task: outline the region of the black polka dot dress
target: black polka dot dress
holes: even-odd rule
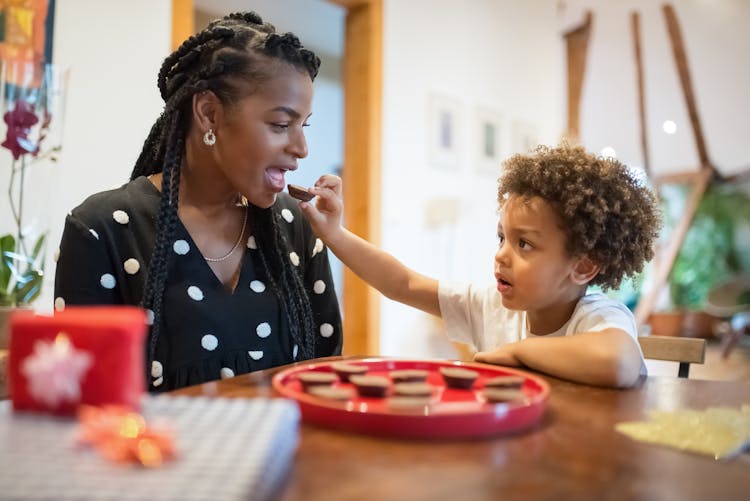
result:
[[[184,226],[179,221],[174,232],[163,303],[161,331],[150,373],[149,390],[164,391],[281,365],[297,360],[299,347],[292,341],[285,315],[262,268],[256,239],[263,236],[250,234],[246,239],[238,286],[233,292],[228,291],[211,270]],[[147,178],[141,177],[119,188],[91,196],[67,216],[57,261],[55,288],[55,310],[62,310],[67,305],[140,305],[156,234],[160,194]],[[341,316],[334,288],[326,249],[299,211],[297,201],[282,192],[272,210],[280,214],[279,227],[285,235],[290,247],[284,251],[303,279],[313,309],[316,356],[340,355],[342,341]],[[147,311],[148,319],[153,321],[153,313]]]

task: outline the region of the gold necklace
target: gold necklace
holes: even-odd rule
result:
[[[211,258],[204,255],[204,259],[209,262],[220,262],[225,260],[231,256],[241,244],[244,234],[247,222],[248,214],[248,207],[245,207],[245,209],[241,232],[236,242],[232,248],[224,255],[218,258]]]

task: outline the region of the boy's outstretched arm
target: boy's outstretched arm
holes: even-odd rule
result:
[[[309,191],[317,197],[314,205],[310,202],[300,202],[300,208],[309,220],[315,232],[341,261],[363,280],[389,298],[422,310],[433,315],[440,316],[438,293],[438,281],[415,272],[404,265],[392,256],[369,242],[350,232],[341,226],[343,203],[340,177],[324,174]]]
[[[560,337],[535,337],[504,345],[495,350],[477,353],[474,357],[475,361],[506,365],[522,365],[556,377],[591,385],[624,388],[635,384],[640,373],[641,357],[635,340],[626,332],[619,329],[613,328],[595,332],[589,332]]]

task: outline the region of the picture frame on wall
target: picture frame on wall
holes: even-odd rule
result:
[[[427,108],[428,112],[426,129],[427,135],[427,155],[429,163],[434,167],[442,169],[459,169],[461,154],[461,106],[460,102],[456,99],[441,95],[431,94],[428,98]]]
[[[511,135],[512,153],[526,154],[532,150],[538,145],[539,139],[537,128],[534,124],[523,120],[514,120],[511,127]]]
[[[481,173],[485,173],[495,176],[499,174],[501,163],[505,155],[505,150],[503,138],[504,127],[502,114],[489,108],[479,107],[476,114],[474,140],[476,151],[476,170]]]

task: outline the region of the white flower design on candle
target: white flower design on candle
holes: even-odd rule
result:
[[[28,391],[32,397],[49,407],[54,408],[64,401],[76,402],[80,400],[80,383],[83,375],[93,363],[93,356],[88,352],[75,349],[65,333],[60,332],[52,342],[40,340],[35,342],[33,353],[22,362],[21,371],[28,380]]]

